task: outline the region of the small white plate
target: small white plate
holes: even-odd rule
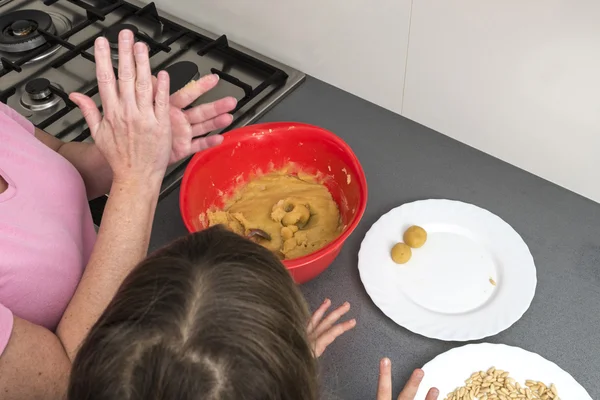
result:
[[[520,348],[496,344],[483,343],[479,344],[468,345],[450,350],[436,357],[424,366],[425,376],[415,399],[423,400],[430,387],[437,387],[440,391],[440,400],[445,399],[447,394],[464,385],[464,381],[468,379],[473,372],[486,371],[491,367],[509,372],[510,376],[522,385],[528,380],[540,381],[548,385],[555,384],[561,400],[593,400],[587,392],[572,376],[553,363],[534,353],[526,351]]]
[[[479,339],[494,335],[510,327],[526,312],[534,296],[537,281],[534,260],[526,244],[516,231],[499,217],[474,205],[448,200],[424,200],[400,206],[383,215],[369,230],[361,245],[358,264],[360,276],[367,292],[375,304],[392,320],[413,332],[432,338],[451,341],[466,341]],[[408,263],[399,266],[392,261],[390,253],[393,246],[403,240],[404,231],[412,225],[422,226],[428,232],[428,240],[422,248],[412,250],[412,257]]]

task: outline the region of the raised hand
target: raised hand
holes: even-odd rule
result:
[[[133,32],[124,29],[119,35],[118,53],[119,52],[118,83],[114,75],[109,44],[102,36],[95,41],[96,72],[104,114],[103,116],[92,99],[80,93],[71,93],[70,98],[81,110],[97,147],[111,167],[113,174],[113,180],[129,181],[134,180],[142,182],[149,179],[162,180],[170,158],[172,144],[169,97],[169,75],[163,71],[158,74],[155,96],[154,94],[147,46],[142,43],[134,43]]]
[[[233,117],[227,113],[231,111],[237,106],[237,100],[232,97],[226,97],[213,102],[199,105],[184,111],[183,109],[193,103],[196,99],[216,86],[219,80],[218,75],[206,75],[197,81],[193,81],[175,93],[170,98],[170,116],[173,139],[170,159],[170,163],[174,163],[197,152],[220,144],[223,139],[220,135],[215,135],[204,138],[194,138],[215,130],[224,128],[231,124]],[[155,85],[156,85],[156,78],[152,77]]]
[[[350,310],[350,304],[347,302],[323,318],[326,312],[331,305],[331,301],[327,298],[318,309],[314,313],[308,325],[307,330],[309,338],[313,346],[313,350],[316,357],[321,356],[325,350],[335,339],[356,326],[356,320],[353,319],[338,323],[339,319]]]

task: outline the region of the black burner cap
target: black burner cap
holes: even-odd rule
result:
[[[164,70],[169,74],[170,78],[170,93],[172,94],[179,90],[191,81],[199,77],[199,72],[198,67],[195,63],[188,61],[182,61],[171,65]]]
[[[45,78],[37,78],[28,82],[25,87],[26,92],[31,95],[41,94],[49,90],[50,86],[50,81]]]
[[[109,44],[114,45],[110,47],[118,45],[118,39],[119,33],[123,30],[127,29],[132,31],[134,35],[138,33],[138,29],[135,25],[127,24],[117,24],[107,28],[104,33],[105,38],[108,40]]]
[[[22,36],[28,34],[37,28],[37,24],[33,21],[27,20],[18,20],[14,22],[13,22],[10,27],[14,35],[18,36]]]

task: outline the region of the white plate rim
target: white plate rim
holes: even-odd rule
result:
[[[561,375],[573,385],[579,387],[584,394],[587,395],[588,399],[580,398],[576,400],[592,400],[586,388],[581,385],[571,374],[563,369],[557,364],[536,353],[516,346],[512,346],[504,344],[484,343],[479,343],[475,344],[469,344],[453,348],[438,355],[425,364],[422,368],[425,373],[425,377],[423,380],[416,397],[418,399],[424,399],[426,394],[430,387],[435,386],[435,377],[432,377],[430,369],[435,365],[439,363],[446,363],[445,359],[460,358],[460,353],[469,352],[473,349],[479,354],[483,354],[491,352],[503,352],[520,353],[547,365],[549,369],[554,370],[556,374]],[[562,400],[570,400],[570,397],[564,395],[558,386],[559,394]],[[439,399],[445,399],[447,394],[442,390],[439,395]],[[458,387],[464,382],[457,382]],[[532,376],[533,379],[544,378]],[[478,369],[475,367],[472,373]],[[465,375],[464,379],[470,378]]]
[[[362,241],[358,254],[358,266],[360,278],[367,293],[376,306],[387,316],[399,325],[414,333],[430,338],[447,341],[457,341],[462,342],[483,339],[497,334],[511,327],[524,315],[531,305],[537,289],[537,273],[535,262],[528,246],[519,233],[501,217],[479,206],[455,200],[441,199],[428,199],[406,203],[393,208],[383,215],[370,227]],[[527,255],[531,270],[530,281],[531,287],[530,294],[525,298],[518,309],[511,308],[511,313],[505,315],[503,320],[483,326],[471,326],[467,329],[442,330],[429,328],[421,324],[416,324],[413,319],[399,317],[398,313],[391,313],[386,310],[387,306],[377,299],[382,297],[374,292],[368,283],[368,267],[364,266],[367,261],[361,262],[361,254],[363,261],[370,234],[376,230],[377,226],[394,214],[410,207],[428,207],[468,207],[493,219],[506,228],[510,230],[515,239],[519,241]]]

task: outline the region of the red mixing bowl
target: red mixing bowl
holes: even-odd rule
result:
[[[297,283],[304,283],[316,277],[328,267],[339,253],[344,242],[356,227],[364,213],[367,201],[367,185],[363,169],[350,147],[336,135],[322,128],[300,123],[280,122],[246,126],[226,133],[222,145],[195,154],[187,167],[181,184],[180,209],[185,225],[191,233],[207,228],[206,224],[199,217],[210,209],[222,207],[233,191],[258,174],[284,168],[292,163],[304,172],[311,174],[320,173],[326,177],[323,183],[330,191],[339,208],[344,229],[341,235],[324,247],[306,256],[283,261]]]

